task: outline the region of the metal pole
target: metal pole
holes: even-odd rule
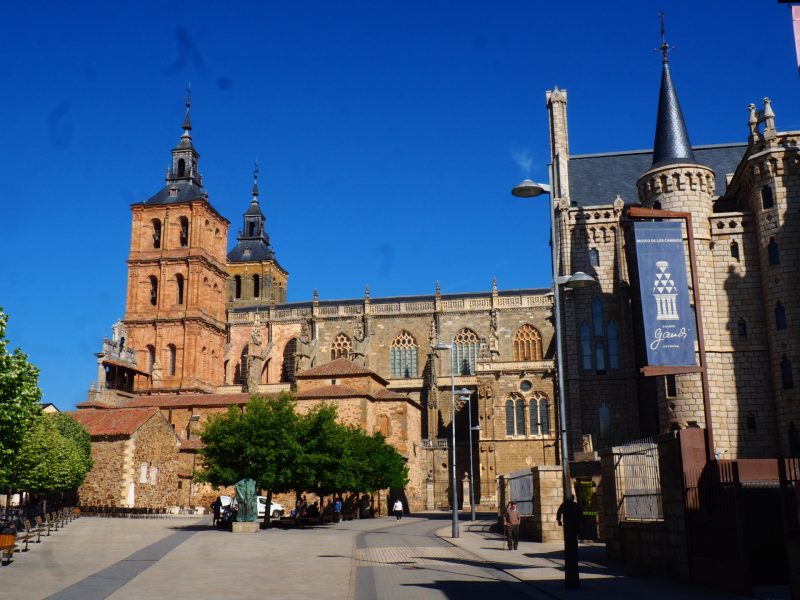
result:
[[[472,428],[471,411],[471,393],[468,397],[469,427],[469,455],[470,463],[469,467],[470,475],[470,495],[471,517],[471,521],[476,521],[476,515],[474,497],[474,481],[473,458]]]
[[[452,538],[459,538],[458,507],[458,498],[456,472],[456,445],[455,422],[455,359],[456,361],[454,342],[454,337],[452,337],[450,349],[451,355],[451,414],[452,450],[451,454],[452,466],[452,482],[451,486],[452,490]]]
[[[552,286],[554,297],[554,309],[557,361],[557,376],[561,448],[563,488],[563,498],[565,508],[572,499],[572,494],[569,473],[569,453],[567,435],[566,404],[564,389],[564,373],[561,322],[561,310],[558,259],[559,244],[557,234],[555,207],[555,197],[553,187],[553,164],[548,169],[548,182],[550,186],[549,203],[549,214],[551,229],[551,240]],[[568,508],[564,511],[565,561],[565,588],[570,589],[579,588],[577,556],[577,536],[573,534],[573,529],[578,524],[569,522],[572,511]]]

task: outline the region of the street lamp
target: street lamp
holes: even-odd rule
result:
[[[550,195],[548,212],[550,221],[551,237],[552,288],[554,297],[554,317],[555,323],[559,418],[564,503],[571,501],[573,497],[569,474],[566,410],[564,387],[563,349],[562,344],[560,290],[561,286],[573,289],[591,286],[597,282],[592,277],[581,272],[577,272],[571,276],[559,276],[558,257],[558,240],[555,222],[554,207],[550,184],[539,184],[527,178],[511,190],[514,196],[522,198],[530,198],[545,194]],[[579,586],[579,579],[577,555],[577,536],[571,534],[578,523],[571,523],[571,511],[566,510],[564,524],[565,546],[565,588],[576,590]],[[552,182],[552,165],[550,165],[549,178]]]
[[[476,520],[476,514],[474,494],[474,468],[472,431],[480,431],[480,425],[473,427],[472,423],[471,404],[471,392],[467,397],[469,421],[469,462],[470,484],[469,490],[470,496],[471,518],[473,522]]]
[[[455,383],[455,368],[451,363],[451,443],[452,449],[451,453],[452,473],[451,493],[452,513],[452,538],[459,538],[458,509],[458,495],[456,485],[456,446],[455,423],[455,400],[456,396]],[[454,343],[454,338],[451,338],[450,344],[438,343],[433,346],[434,350],[450,350],[452,359]],[[467,389],[463,389],[458,391],[459,396],[463,396],[472,393]]]

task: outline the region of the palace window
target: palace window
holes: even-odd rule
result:
[[[479,346],[479,339],[473,330],[463,329],[455,336],[452,351],[452,369],[455,374],[466,375],[473,375],[475,372]]]
[[[779,265],[780,263],[780,255],[778,245],[774,238],[770,238],[768,246],[768,261],[770,266]]]
[[[411,378],[417,376],[417,366],[418,348],[414,338],[410,333],[404,331],[392,341],[390,349],[390,369],[392,378]]]
[[[189,243],[189,220],[185,216],[179,217],[179,225],[180,229],[179,234],[179,243],[181,247],[188,247]]]
[[[260,277],[258,274],[254,274],[252,278],[253,284],[253,294],[254,298],[259,298],[260,296]]]
[[[589,324],[585,321],[582,321],[580,328],[580,344],[581,366],[582,370],[589,371],[592,369],[592,354],[591,331]]]
[[[297,338],[292,338],[287,343],[284,349],[282,361],[281,375],[280,379],[282,383],[293,383],[295,379],[295,357],[297,346]]]
[[[514,336],[514,361],[538,361],[542,360],[542,337],[538,330],[527,323],[517,330]]]
[[[549,401],[545,395],[538,395],[539,420],[540,422],[540,434],[546,436],[550,434],[549,411],[550,413]]]
[[[150,304],[156,307],[158,300],[158,279],[154,276],[149,276],[150,288]]]
[[[739,246],[737,242],[736,241],[732,241],[730,245],[730,249],[731,257],[738,261],[740,260]]]
[[[791,361],[786,354],[784,354],[781,361],[781,367],[782,385],[783,389],[793,389],[793,378]]]
[[[158,219],[152,219],[151,223],[153,230],[153,248],[157,249],[161,247],[161,221]]]
[[[525,435],[525,401],[521,398],[517,398],[515,401],[515,415],[516,435]]]
[[[515,433],[514,406],[514,402],[512,399],[508,399],[505,406],[506,428],[506,436],[513,436]]]
[[[773,208],[774,204],[773,194],[772,190],[770,186],[762,186],[761,192],[762,208],[766,209]]]
[[[331,345],[331,360],[334,360],[338,358],[349,358],[351,351],[351,339],[343,333],[341,333],[336,336]]]
[[[600,254],[598,249],[594,248],[589,250],[589,262],[590,266],[594,267],[598,267],[600,264]]]
[[[775,308],[775,319],[776,329],[782,330],[787,328],[787,324],[786,313],[785,309],[782,303],[778,301]]]
[[[176,373],[176,347],[172,344],[167,345],[168,355],[168,374],[173,377]]]
[[[235,299],[240,299],[242,292],[242,281],[240,275],[236,275],[234,278],[234,295]]]
[[[610,321],[607,326],[607,335],[609,359],[609,370],[616,370],[620,369],[620,352],[618,332],[617,326],[614,321]]]
[[[182,305],[184,302],[184,277],[180,274],[176,274],[177,304]]]

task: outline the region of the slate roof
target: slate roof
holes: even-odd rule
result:
[[[325,378],[341,376],[351,376],[355,375],[372,376],[385,383],[389,383],[370,370],[357,364],[349,359],[343,358],[338,358],[329,362],[296,374],[296,379],[302,379]]]
[[[176,395],[161,395],[141,396],[128,402],[125,406],[131,408],[152,407],[182,407],[205,406],[227,406],[231,404],[240,405],[246,404],[250,398],[250,395],[245,393],[240,393],[236,394],[198,394]]]
[[[73,418],[86,428],[91,437],[102,436],[120,436],[125,435],[130,436],[152,417],[159,414],[158,408],[140,409],[123,408],[125,409],[101,410],[80,410],[70,413]]]
[[[200,199],[206,199],[202,190],[192,181],[176,181],[170,183],[162,188],[158,193],[141,203],[147,205],[157,205],[170,204]],[[171,188],[177,188],[177,195],[173,196],[169,194]]]
[[[639,205],[639,199],[636,184],[639,178],[651,168],[653,152],[646,150],[613,153],[581,155],[571,156],[569,162],[569,181],[570,200],[574,206],[581,207],[604,205],[610,205],[618,193],[627,205]],[[710,167],[716,173],[716,195],[723,196],[726,190],[726,175],[734,173],[745,152],[747,144],[720,144],[722,145],[697,146],[693,148],[694,155],[696,162]]]
[[[275,262],[275,254],[271,247],[266,244],[262,239],[247,239],[238,241],[236,246],[226,255],[229,262],[251,262],[271,260]],[[245,248],[250,248],[250,255],[245,257]]]

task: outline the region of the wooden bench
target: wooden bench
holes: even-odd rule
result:
[[[13,554],[18,548],[16,544],[16,538],[14,532],[9,534],[0,534],[0,563],[1,565],[5,556],[5,564],[10,563]]]
[[[41,516],[35,516],[35,523],[37,527],[42,528],[43,531],[45,531],[47,536],[49,536],[50,532],[53,528],[53,523],[50,521],[44,521]]]
[[[26,519],[23,522],[26,533],[36,537],[36,543],[41,543],[41,534],[45,531],[45,527],[31,526],[30,520]]]
[[[29,542],[37,536],[33,533],[30,533],[26,531],[17,531],[15,535],[15,541],[18,547],[20,542],[24,542],[24,547],[22,551],[27,553]]]

